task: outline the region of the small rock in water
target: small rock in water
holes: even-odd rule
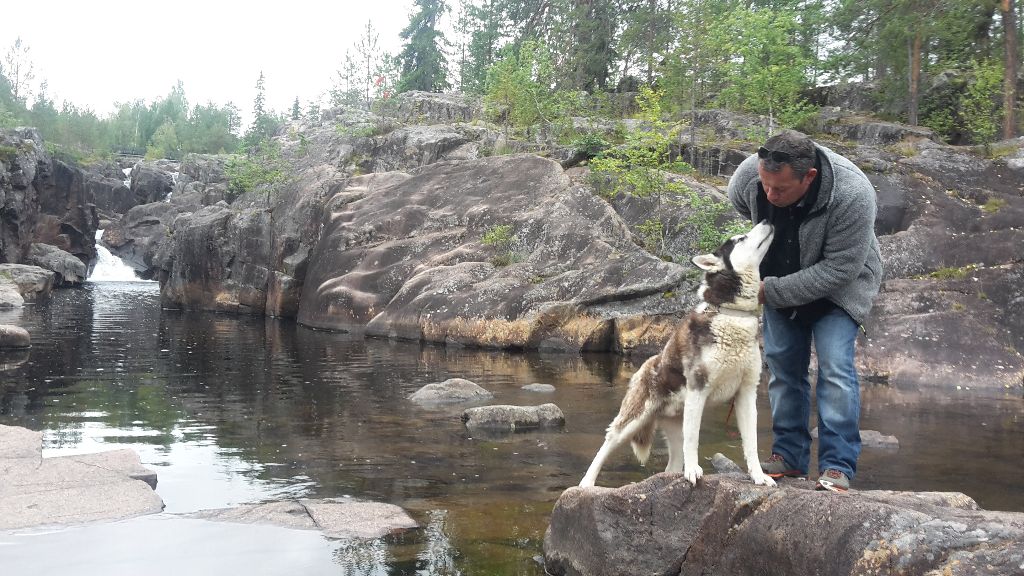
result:
[[[551,393],[555,392],[556,388],[552,385],[548,384],[537,383],[533,383],[528,385],[522,386],[522,389],[527,391],[543,393]]]

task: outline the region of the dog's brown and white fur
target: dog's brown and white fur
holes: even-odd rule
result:
[[[681,472],[694,485],[704,472],[698,464],[698,437],[703,409],[708,402],[719,403],[735,398],[735,410],[748,472],[755,484],[775,486],[775,482],[762,471],[757,455],[755,398],[761,370],[761,360],[757,337],[759,322],[758,316],[759,266],[772,240],[774,228],[764,220],[746,234],[732,237],[713,253],[694,257],[692,262],[706,272],[699,292],[704,302],[679,323],[661,352],[647,360],[632,377],[618,414],[607,430],[605,440],[579,486],[593,486],[606,459],[614,450],[629,440],[638,459],[644,464],[649,455],[655,429],[661,427],[667,439],[669,458],[666,472]]]

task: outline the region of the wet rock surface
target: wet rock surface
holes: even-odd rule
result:
[[[414,403],[426,406],[434,405],[453,404],[465,402],[482,401],[492,398],[493,394],[475,383],[465,379],[453,378],[442,382],[427,384],[408,397]]]
[[[549,429],[562,427],[565,423],[565,418],[560,408],[556,404],[548,403],[537,406],[525,406],[499,405],[485,406],[467,409],[463,414],[462,419],[468,429],[472,430],[477,429],[496,432],[513,432],[537,429]]]
[[[546,572],[555,575],[710,574],[812,574],[835,575],[860,574],[1019,574],[1024,560],[1024,514],[980,510],[970,498],[958,493],[908,493],[854,490],[845,494],[813,490],[811,481],[785,481],[778,489],[755,486],[738,473],[705,475],[694,488],[680,474],[660,473],[642,482],[618,488],[569,488],[556,503],[544,541]]]
[[[28,331],[18,326],[4,324],[0,324],[0,349],[8,349],[27,348],[31,346],[31,337]]]
[[[96,454],[43,458],[41,452],[42,434],[23,428],[0,425],[0,529],[6,530],[55,525],[70,525],[100,521],[110,521],[159,512],[163,509],[163,501],[154,491],[157,475],[141,465],[138,455],[130,450],[120,450]]]
[[[187,515],[187,517],[215,521],[251,524],[269,524],[294,529],[319,530],[327,538],[348,539],[372,539],[407,530],[418,528],[419,524],[400,507],[385,503],[355,501],[346,499],[304,499],[293,501],[282,501],[248,505],[233,508],[203,511]]]

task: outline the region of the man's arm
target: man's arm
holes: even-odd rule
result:
[[[753,155],[744,160],[730,179],[727,190],[728,196],[734,207],[739,214],[746,219],[752,221],[752,210],[748,204],[747,189],[751,180],[757,175],[757,156]]]
[[[830,219],[826,224],[826,237],[824,242],[822,259],[813,265],[784,277],[769,277],[764,279],[764,289],[765,301],[773,307],[781,308],[797,306],[827,297],[856,278],[862,270],[868,255],[874,230],[875,210],[874,189],[866,182],[867,190],[861,190],[846,202],[835,207],[835,213],[824,215]]]

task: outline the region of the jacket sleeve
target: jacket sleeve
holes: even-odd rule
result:
[[[855,280],[862,271],[871,248],[876,209],[874,188],[864,179],[851,184],[858,189],[833,197],[834,202],[824,216],[828,218],[821,259],[811,266],[784,277],[770,277],[764,279],[765,300],[772,307],[783,308],[797,306],[830,296],[843,286]]]
[[[752,209],[750,205],[752,199],[749,195],[749,190],[753,179],[756,174],[757,156],[753,155],[744,160],[730,179],[727,191],[728,196],[734,207],[741,216],[748,220],[752,220]]]

